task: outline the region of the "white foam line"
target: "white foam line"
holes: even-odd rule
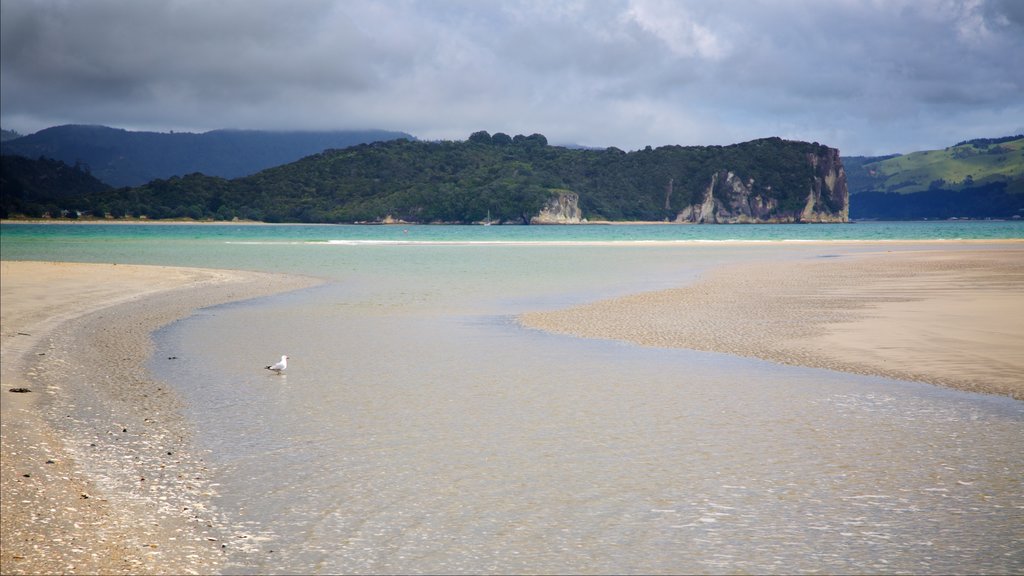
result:
[[[605,247],[610,246],[656,246],[736,244],[743,245],[807,244],[925,244],[957,242],[987,243],[992,242],[1021,242],[1021,239],[988,240],[984,239],[970,240],[948,239],[751,239],[644,239],[622,240],[387,240],[383,239],[365,240],[335,240],[285,241],[225,241],[225,244],[244,245],[312,245],[335,246],[526,246],[550,246],[554,247],[577,246]]]
[[[225,241],[225,244],[246,245],[301,245],[306,244],[309,242],[299,241]]]
[[[302,244],[317,244],[350,246],[371,245],[406,245],[451,246],[616,246],[702,244],[771,244],[781,242],[777,240],[751,239],[725,239],[721,240],[707,239],[643,239],[639,240],[331,240],[302,242]],[[841,240],[792,240],[802,242],[844,242]]]

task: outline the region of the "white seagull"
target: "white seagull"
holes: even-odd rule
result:
[[[287,368],[287,361],[289,357],[286,355],[282,355],[280,361],[275,364],[266,366],[266,369],[274,371],[279,374]]]

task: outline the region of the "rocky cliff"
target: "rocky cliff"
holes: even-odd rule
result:
[[[541,210],[539,214],[530,219],[530,224],[578,224],[582,222],[582,212],[578,205],[579,199],[579,195],[573,192],[565,191],[559,191],[553,196]]]
[[[725,170],[714,173],[703,191],[700,201],[685,207],[677,214],[675,221],[681,223],[792,223],[799,222],[826,223],[849,222],[849,200],[845,174],[838,150],[826,147],[823,153],[806,155],[806,161],[813,172],[813,179],[808,189],[800,194],[801,201],[799,206],[792,204],[784,207],[770,186],[761,186],[752,178],[743,180],[731,171]]]

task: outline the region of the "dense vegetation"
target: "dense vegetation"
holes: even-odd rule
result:
[[[844,158],[851,199],[851,218],[906,219],[968,217],[973,218],[1006,218],[1024,215],[1024,135],[1006,137],[964,141],[946,149],[917,152],[911,154],[871,158],[865,157]]]
[[[32,160],[17,156],[0,156],[0,216],[5,218],[12,214],[19,214],[30,217],[39,217],[45,214],[56,216],[71,214],[77,217],[77,211],[63,212],[82,202],[75,197],[103,193],[111,188],[93,177],[81,165],[72,167],[58,160],[46,159]]]
[[[373,141],[412,137],[406,133],[376,130],[356,131],[292,132],[219,130],[203,133],[163,133],[130,131],[100,126],[67,125],[49,128],[27,136],[4,141],[0,149],[5,155],[18,155],[30,158],[50,158],[64,161],[67,165],[86,165],[96,178],[113,186],[137,186],[155,179],[198,172],[209,175],[230,178],[252,174],[260,170],[287,163],[330,148],[340,148]]]
[[[515,136],[477,132],[464,142],[388,141],[326,151],[295,162],[232,180],[196,174],[152,181],[142,186],[85,195],[68,202],[70,207],[93,213],[154,218],[247,219],[275,222],[373,222],[389,218],[411,222],[469,223],[486,220],[526,224],[555,193],[568,190],[578,194],[583,215],[590,220],[637,220],[656,221],[674,217],[683,207],[699,201],[713,174],[728,169],[745,181],[751,179],[779,201],[782,211],[800,212],[815,177],[807,156],[829,150],[821,145],[772,138],[728,146],[687,147],[669,146],[627,153],[618,149],[586,150],[549,146],[544,135]]]
[[[821,146],[773,138],[729,146],[648,148],[629,153],[613,148],[602,150],[550,147],[543,135],[515,136],[477,132],[464,142],[421,142],[401,140],[330,150],[248,176],[231,180],[197,173],[154,180],[140,187],[113,189],[92,177],[88,163],[70,165],[56,160],[3,156],[0,215],[91,214],[119,217],[176,218],[310,222],[374,222],[386,217],[413,222],[528,221],[554,193],[567,190],[578,193],[584,216],[591,220],[670,220],[684,206],[698,201],[713,172],[727,170],[771,188],[785,210],[800,209],[812,174],[805,155],[821,151]],[[853,219],[1000,218],[1024,216],[1024,137],[1013,137],[964,141],[950,148],[901,156],[843,158],[851,192],[850,215]]]

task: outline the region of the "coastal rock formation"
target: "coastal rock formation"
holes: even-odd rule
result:
[[[845,172],[838,150],[829,148],[827,154],[807,154],[808,160],[814,170],[814,184],[808,195],[804,210],[799,221],[806,222],[849,222],[849,196]]]
[[[770,221],[778,207],[778,201],[774,198],[767,197],[755,191],[753,178],[743,182],[732,172],[722,171],[712,175],[711,180],[704,192],[702,202],[685,207],[676,217],[676,222],[705,223],[749,223]]]
[[[560,191],[555,194],[541,210],[539,214],[530,219],[530,224],[578,224],[582,222],[582,213],[579,207],[579,195],[573,192],[565,191]]]
[[[676,216],[675,221],[681,223],[782,223],[805,222],[826,223],[849,222],[849,205],[846,178],[838,150],[827,147],[824,154],[806,154],[807,161],[814,173],[813,181],[809,189],[798,197],[799,204],[782,205],[782,195],[774,193],[771,186],[759,186],[752,177],[744,181],[731,171],[723,170],[713,174],[699,201],[683,208]]]

